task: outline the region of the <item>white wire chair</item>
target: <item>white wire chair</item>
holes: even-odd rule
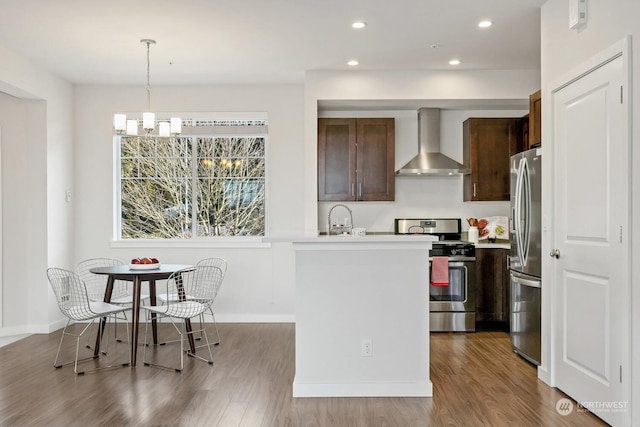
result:
[[[128,308],[99,301],[93,301],[89,299],[86,286],[77,273],[59,268],[48,268],[47,276],[57,300],[60,311],[69,319],[64,327],[54,363],[54,367],[58,368],[74,363],[74,371],[77,375],[81,375],[88,371],[78,371],[78,362],[93,359],[99,356],[94,355],[90,357],[79,359],[79,345],[82,335],[96,322],[104,318],[108,319],[123,313]],[[74,362],[58,363],[62,346],[65,336],[76,336],[76,350]],[[77,334],[67,330],[72,322],[85,322],[89,321]],[[90,370],[94,371],[117,366],[112,365]],[[120,366],[128,366],[131,362],[129,353],[129,360],[125,363],[120,364]],[[102,329],[99,325],[97,334],[102,334]]]
[[[103,302],[107,283],[108,276],[91,273],[91,269],[99,267],[108,267],[126,264],[117,258],[94,258],[81,261],[76,268],[77,273],[86,285],[88,295],[90,300],[96,302]],[[130,292],[132,285],[122,280],[114,280],[113,289],[110,301],[111,304],[123,306],[133,304],[133,296]],[[149,298],[149,294],[141,294],[140,297],[141,302]],[[114,329],[114,334],[116,341],[121,342],[117,337],[117,323]],[[91,348],[91,344],[87,343],[86,347]],[[124,315],[125,322],[129,321]]]
[[[143,357],[143,363],[147,366],[157,366],[182,371],[184,367],[184,344],[185,338],[193,337],[198,332],[206,342],[199,348],[206,347],[209,354],[209,359],[197,355],[189,351],[188,355],[207,362],[213,365],[213,356],[204,323],[200,323],[200,328],[196,330],[186,331],[186,321],[198,317],[208,310],[215,299],[221,286],[224,274],[221,268],[213,265],[197,265],[197,266],[180,270],[172,274],[166,282],[166,295],[176,295],[176,298],[167,298],[165,305],[157,306],[143,306],[147,313],[147,321],[145,331],[145,341]],[[149,336],[148,331],[152,313],[156,314],[159,320],[165,318],[169,319],[174,329],[179,334],[180,348],[180,367],[177,368],[147,361],[147,353]],[[159,355],[156,348],[156,360]]]
[[[226,274],[228,262],[225,259],[216,257],[206,258],[199,261],[195,266],[214,266],[219,268],[222,273],[221,281],[223,280]],[[164,304],[165,304],[170,300],[175,301],[179,300],[177,294],[161,293],[157,295],[157,300]],[[211,304],[208,311],[211,314],[217,337],[217,341],[212,345],[220,345],[221,340],[214,313]],[[204,317],[205,311],[200,316],[201,330],[203,327],[205,319]],[[194,296],[190,294],[187,289],[186,294],[186,300],[194,299]],[[167,341],[160,344],[168,343]]]

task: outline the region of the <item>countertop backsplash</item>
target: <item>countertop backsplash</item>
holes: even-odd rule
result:
[[[399,196],[395,202],[318,202],[318,232],[327,232],[328,213],[332,206],[339,203],[345,204],[351,209],[353,217],[353,227],[365,228],[368,233],[394,233],[394,219],[399,218],[460,218],[463,232],[467,231],[469,227],[466,219],[470,217],[483,218],[509,215],[510,202],[462,202],[462,193],[460,188],[459,201],[431,196],[411,197],[411,201]],[[454,177],[434,178],[428,178],[443,181],[457,179]],[[344,216],[342,210],[333,212],[337,217]],[[460,187],[463,181],[459,180]]]

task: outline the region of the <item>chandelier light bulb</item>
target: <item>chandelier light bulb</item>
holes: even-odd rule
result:
[[[170,129],[170,122],[166,121],[160,121],[158,122],[159,132],[159,136],[162,137],[167,137],[171,136]]]
[[[181,133],[181,128],[182,122],[181,118],[177,118],[175,117],[170,119],[170,131],[172,135],[177,135]]]
[[[147,112],[143,113],[143,129],[148,133],[149,133],[155,129],[155,114],[150,112]]]
[[[117,134],[123,134],[126,130],[126,115],[124,114],[114,114],[114,130],[115,130]]]
[[[132,136],[136,136],[138,133],[138,121],[133,119],[131,119],[126,121],[126,134]]]

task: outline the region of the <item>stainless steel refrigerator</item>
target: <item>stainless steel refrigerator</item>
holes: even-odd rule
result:
[[[541,148],[534,148],[512,156],[510,165],[511,181],[510,237],[511,241],[510,262],[511,277],[510,294],[510,337],[513,350],[532,363],[539,365],[541,358],[541,200]]]

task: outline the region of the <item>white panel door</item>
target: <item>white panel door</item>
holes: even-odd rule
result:
[[[629,348],[630,326],[629,222],[630,194],[629,149],[625,108],[622,98],[623,58],[618,57],[583,76],[553,94],[554,217],[555,231],[554,275],[554,297],[556,338],[554,355],[556,386],[612,425],[628,425],[630,421],[630,383]]]

